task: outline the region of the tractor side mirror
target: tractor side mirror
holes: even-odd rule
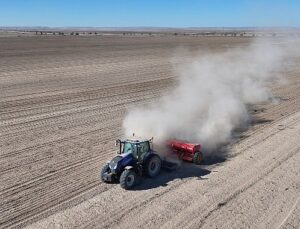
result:
[[[119,139],[115,141],[115,146],[118,146],[120,144],[120,140]]]
[[[119,151],[118,149],[117,154],[121,154],[122,152],[122,147],[121,140],[117,139],[119,140],[116,140],[115,145],[116,147],[119,146]]]
[[[151,148],[153,151],[153,136],[149,141],[150,150]]]

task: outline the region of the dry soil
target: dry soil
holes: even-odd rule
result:
[[[216,152],[215,156],[208,156],[203,165],[195,166],[186,162],[175,172],[163,172],[156,179],[146,179],[132,191],[124,191],[119,185],[100,183],[99,170],[115,153],[114,140],[122,135],[122,122],[127,110],[139,104],[152,104],[176,84],[173,65],[188,62],[194,56],[207,52],[221,52],[227,49],[247,46],[252,38],[201,37],[175,36],[135,37],[104,36],[92,37],[36,37],[0,37],[0,227],[57,228],[201,228],[300,228],[300,66],[300,59],[287,60],[285,72],[280,72],[290,83],[282,85],[270,85],[280,102],[261,104],[248,108],[254,119],[248,130],[238,135],[225,154]]]

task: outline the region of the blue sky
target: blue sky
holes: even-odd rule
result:
[[[300,27],[300,0],[222,0],[120,0],[0,0],[0,26],[49,26],[53,27],[68,26],[117,27],[145,26],[164,27],[232,27],[255,26],[289,26]]]

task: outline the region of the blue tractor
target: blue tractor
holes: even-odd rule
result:
[[[122,188],[127,190],[133,188],[139,178],[144,175],[149,177],[153,177],[157,176],[160,172],[163,162],[160,157],[152,148],[152,139],[148,140],[123,140],[125,141],[117,140],[116,142],[116,146],[119,146],[118,155],[106,164],[102,169],[101,174],[101,178],[103,182],[109,183],[113,183],[119,181]]]

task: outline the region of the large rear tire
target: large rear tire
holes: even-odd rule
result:
[[[145,167],[146,175],[150,177],[154,177],[158,175],[160,173],[162,162],[159,156],[158,155],[154,155],[150,157],[145,164]]]
[[[199,151],[197,152],[193,155],[193,163],[198,165],[202,163],[203,159],[203,155],[202,152]]]
[[[109,183],[109,182],[104,179],[104,175],[105,173],[109,173],[110,171],[109,165],[107,164],[102,168],[101,173],[101,178],[102,182]]]
[[[123,171],[120,177],[120,183],[121,187],[127,190],[132,189],[136,183],[137,179],[137,174],[131,169],[127,169]]]

